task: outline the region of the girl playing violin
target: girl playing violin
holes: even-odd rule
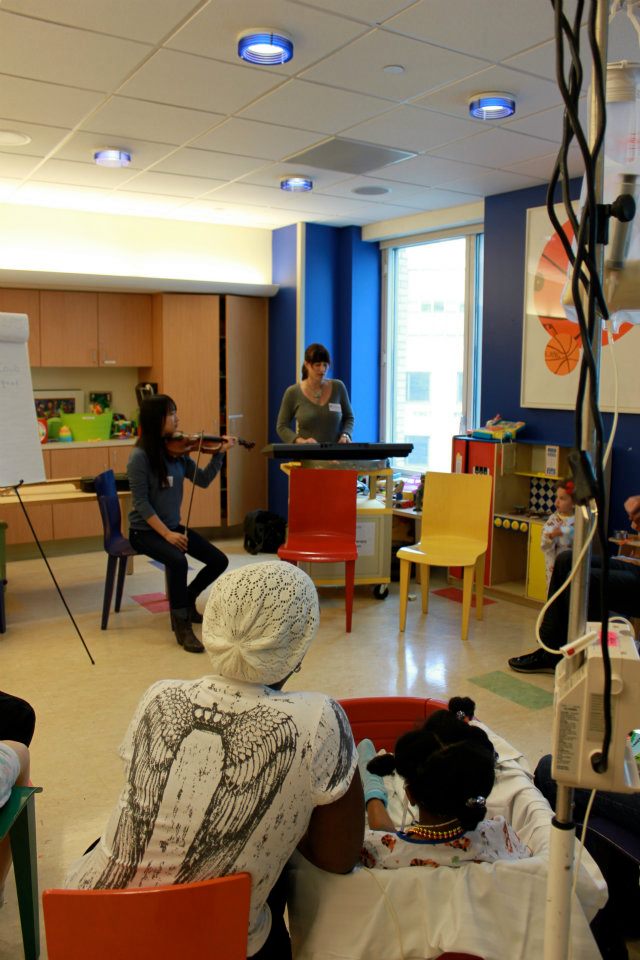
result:
[[[188,652],[199,653],[205,649],[192,630],[192,623],[202,623],[202,616],[196,609],[196,599],[229,565],[225,554],[194,531],[179,523],[185,476],[199,487],[207,488],[220,471],[225,452],[236,443],[234,437],[224,435],[206,467],[201,468],[186,454],[173,455],[167,450],[166,439],[176,432],[178,421],[176,404],[168,395],[160,394],[146,398],[141,404],[139,417],[140,435],[129,459],[127,469],[132,498],[132,509],[129,515],[129,540],[136,551],[164,564],[166,570],[172,626],[178,643]],[[187,554],[205,564],[188,585]]]

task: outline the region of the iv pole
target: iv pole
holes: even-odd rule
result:
[[[544,940],[544,960],[566,960],[569,956],[571,897],[574,867],[575,827],[573,820],[573,787],[557,782],[556,813],[552,820],[547,886]],[[570,601],[568,631],[568,640],[575,640],[584,634],[586,626],[589,576],[591,549],[589,545],[584,559],[570,586]],[[597,4],[596,41],[598,55],[606,78],[609,0],[594,0]],[[595,456],[595,430],[589,402],[591,374],[588,370],[583,402],[581,447]],[[594,83],[592,79],[589,106],[589,149],[595,143],[602,107],[597,98]],[[581,509],[576,509],[575,518],[573,553],[574,560],[584,545],[588,523]],[[602,203],[604,182],[604,151],[600,150],[594,173],[595,198],[598,204]],[[598,317],[595,323],[591,345],[597,373],[600,366],[602,325]],[[603,245],[598,243],[595,252],[599,276],[602,277],[603,259]],[[572,674],[580,667],[584,658],[583,652],[568,662],[568,668]],[[583,300],[588,294],[583,290]]]

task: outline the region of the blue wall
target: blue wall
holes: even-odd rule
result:
[[[303,266],[305,287],[305,344],[320,342],[327,346],[332,357],[332,374],[345,382],[350,395],[356,418],[354,440],[377,441],[379,436],[380,302],[380,255],[377,245],[363,242],[360,227],[336,228],[307,223],[300,228],[305,230],[305,262]],[[290,227],[273,232],[273,280],[282,286],[270,305],[269,340],[270,366],[269,401],[269,438],[277,442],[275,427],[280,401],[284,391],[298,376],[295,359],[297,258],[296,228]],[[286,516],[287,492],[285,479],[277,464],[271,462],[269,476],[269,508]]]
[[[574,435],[574,415],[572,411],[520,407],[521,356],[523,319],[526,219],[527,208],[544,205],[546,198],[546,188],[538,187],[487,198],[485,202],[484,302],[483,319],[481,413],[482,423],[499,412],[507,419],[526,421],[524,438],[572,446]],[[640,450],[637,441],[639,423],[637,415],[624,414],[620,416],[613,453],[610,522],[610,528],[625,528],[628,524],[622,505],[627,496],[640,492]],[[579,180],[571,184],[574,198],[579,195]],[[610,429],[611,415],[604,415],[606,431]]]
[[[297,246],[297,228],[295,225],[272,231],[272,270],[273,282],[279,285],[278,293],[271,300],[269,306],[269,342],[268,437],[270,442],[279,442],[275,429],[278,411],[284,390],[295,380],[296,352]],[[268,473],[269,489],[269,508],[286,516],[287,506],[287,481],[277,461],[270,460]]]

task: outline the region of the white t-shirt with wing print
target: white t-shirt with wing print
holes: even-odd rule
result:
[[[271,921],[266,899],[286,862],[304,834],[314,807],[334,802],[347,792],[358,760],[349,724],[340,706],[322,693],[280,693],[260,685],[207,677],[192,681],[166,680],[155,684],[143,695],[120,750],[125,766],[125,785],[97,846],[73,865],[64,885],[73,888],[118,888],[151,886],[205,879],[245,870],[251,874],[252,884],[248,953],[256,953],[268,937]]]

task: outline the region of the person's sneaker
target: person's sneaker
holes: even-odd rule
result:
[[[510,658],[508,661],[510,668],[517,672],[528,673],[544,673],[553,674],[560,657],[547,653],[545,650],[539,649],[531,653],[517,657]]]

